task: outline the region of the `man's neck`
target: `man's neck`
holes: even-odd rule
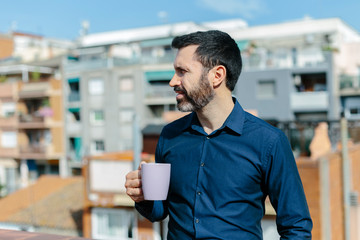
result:
[[[223,96],[221,97],[217,96],[207,105],[203,108],[197,111],[196,112],[196,113],[201,124],[204,130],[207,134],[210,134],[221,127],[233,109],[234,105],[231,95],[227,96]]]

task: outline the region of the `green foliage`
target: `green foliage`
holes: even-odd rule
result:
[[[44,99],[43,98],[41,105],[43,107],[50,107],[50,102],[48,98]]]
[[[31,80],[36,81],[38,81],[40,79],[41,75],[41,73],[36,71],[35,72],[31,72]]]
[[[2,75],[1,77],[0,75],[0,83],[6,82],[7,78],[7,77]]]

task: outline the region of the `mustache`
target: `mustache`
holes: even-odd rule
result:
[[[179,86],[175,86],[174,89],[174,91],[179,91],[184,93],[187,94],[187,91],[183,88],[182,88]]]

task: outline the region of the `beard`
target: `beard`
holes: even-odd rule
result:
[[[215,94],[214,90],[211,87],[206,75],[207,71],[204,70],[201,75],[198,83],[197,86],[195,86],[193,90],[189,91],[179,86],[174,87],[174,91],[179,91],[183,92],[184,96],[182,99],[177,99],[177,108],[182,112],[189,112],[196,111],[204,107],[214,98]]]

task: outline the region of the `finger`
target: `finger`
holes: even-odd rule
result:
[[[143,185],[142,184],[140,179],[132,179],[134,180],[129,180],[125,182],[125,188],[139,188]]]
[[[127,174],[126,176],[126,180],[140,179],[139,178],[139,170],[135,170],[137,171],[132,171]]]
[[[133,200],[138,199],[144,198],[143,197],[143,193],[141,188],[128,188],[126,192],[126,194],[132,198]]]
[[[142,164],[146,164],[148,162],[144,161],[140,161],[142,162],[139,164],[138,170],[142,170],[141,169]]]

